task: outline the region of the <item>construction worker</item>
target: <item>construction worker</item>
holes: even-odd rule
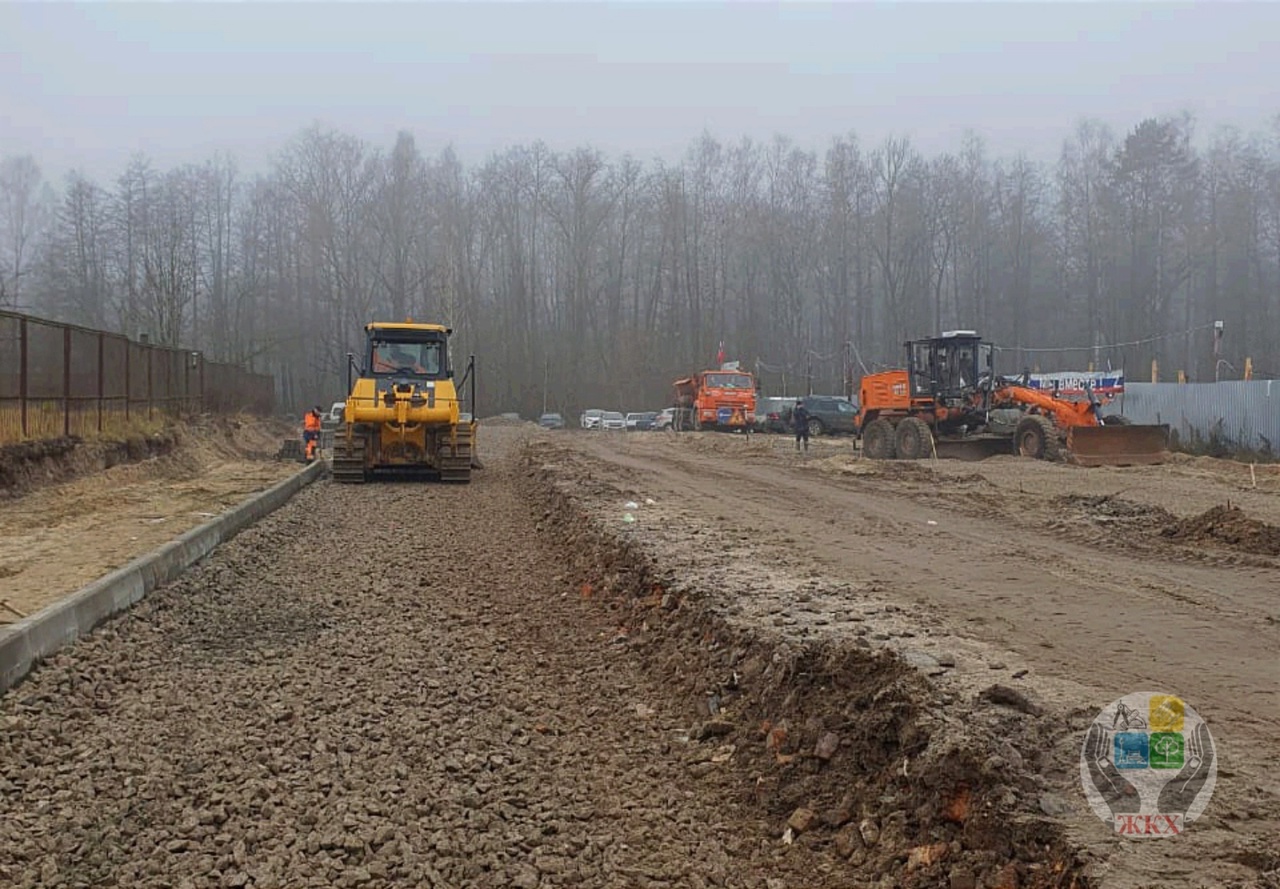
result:
[[[314,461],[316,450],[318,446],[322,422],[322,410],[321,406],[316,406],[305,415],[303,436],[306,462]]]
[[[792,425],[795,435],[795,443],[797,452],[802,451],[802,443],[804,453],[808,452],[810,435],[809,428],[809,421],[810,417],[802,399],[798,399],[792,411]]]

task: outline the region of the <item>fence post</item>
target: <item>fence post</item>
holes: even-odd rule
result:
[[[103,421],[105,390],[105,376],[104,333],[99,332],[97,336],[98,352],[97,385],[97,430],[100,435],[103,431]]]
[[[154,349],[148,344],[146,348],[147,358],[147,411],[148,420],[153,419],[153,379]]]
[[[20,353],[19,386],[20,422],[21,432],[24,440],[28,435],[28,320],[24,317],[19,319],[19,349]]]
[[[124,343],[124,380],[125,420],[127,425],[130,418],[131,386],[130,369],[130,362],[132,347],[132,342],[125,338]]]
[[[71,387],[71,327],[63,327],[63,335],[63,383],[64,405],[64,437],[70,437]]]

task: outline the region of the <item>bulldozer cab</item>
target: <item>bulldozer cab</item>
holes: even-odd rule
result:
[[[992,377],[992,345],[983,342],[975,333],[967,331],[952,331],[937,337],[906,343],[908,364],[913,398],[936,400],[942,402],[966,399],[977,389],[980,379]]]
[[[427,379],[444,379],[452,376],[448,363],[447,332],[420,326],[414,328],[377,326],[368,330],[366,356],[368,372],[375,377],[398,377],[403,376]]]

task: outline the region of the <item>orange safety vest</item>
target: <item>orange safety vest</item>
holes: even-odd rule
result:
[[[321,418],[313,412],[310,412],[306,414],[304,421],[304,429],[308,431],[319,431],[321,428]]]

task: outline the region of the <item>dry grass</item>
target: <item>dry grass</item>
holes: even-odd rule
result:
[[[99,414],[98,405],[73,406],[69,422],[59,401],[28,402],[25,435],[20,407],[13,404],[0,405],[0,445],[59,438],[68,433],[86,440],[118,440],[138,435],[148,435],[160,431],[170,419],[164,411],[156,410],[149,416],[145,408],[131,411],[127,417],[123,408],[107,407]]]

